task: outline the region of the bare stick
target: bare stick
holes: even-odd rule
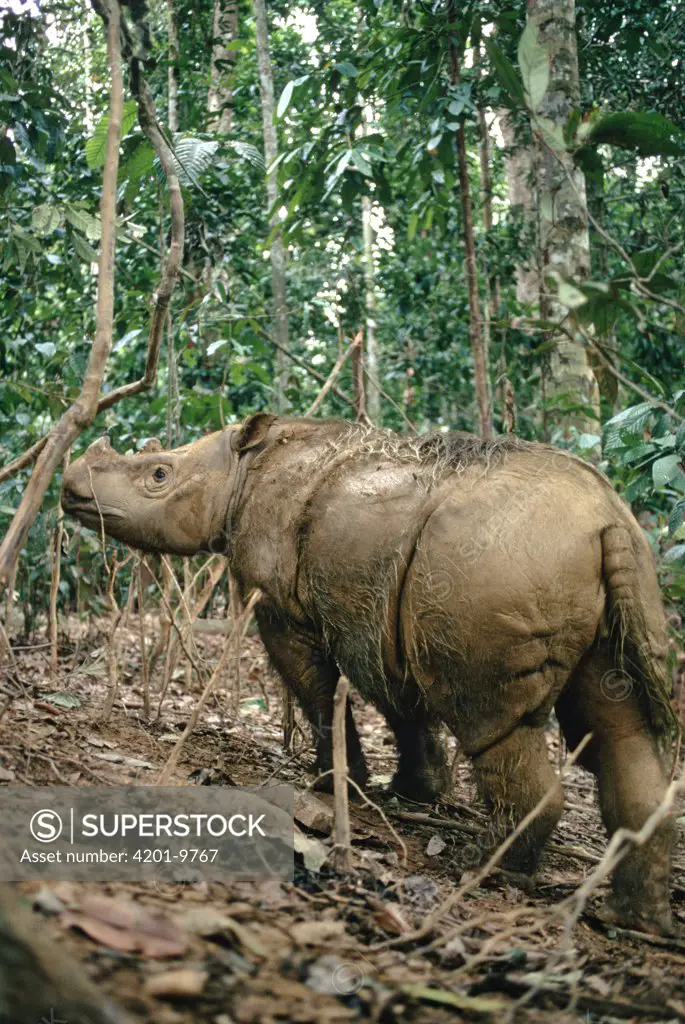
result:
[[[346,714],[349,689],[349,681],[344,675],[339,678],[334,698],[332,743],[333,747],[334,813],[334,845],[328,860],[338,871],[347,872],[351,870],[351,830],[349,814],[349,808],[346,736]]]
[[[141,662],[141,669],[143,696],[143,711],[147,721],[150,717],[150,707],[149,680],[146,647],[145,637],[144,604],[143,566],[142,559],[138,557],[137,566],[138,600],[139,622],[139,638]]]
[[[338,358],[332,370],[315,399],[304,415],[307,416],[312,416],[316,413],[342,369],[346,361],[362,343],[363,337],[363,333],[360,331],[349,346]]]
[[[261,596],[261,591],[255,590],[251,595],[243,611],[235,623],[224,644],[221,656],[197,703],[185,728],[166,763],[160,773],[156,784],[162,786],[167,784],[176,768],[177,764],[186,741],[196,726],[202,709],[214,690],[217,681],[230,656],[234,638],[238,645],[242,642],[254,608]]]
[[[49,606],[49,635],[51,647],[50,663],[53,676],[57,677],[58,667],[58,635],[57,612],[57,601],[59,590],[61,567],[61,556],[64,527],[64,513],[60,503],[57,510],[57,520],[50,551],[51,557],[51,580]],[[67,468],[69,461],[69,450],[66,451],[63,462],[63,472]]]

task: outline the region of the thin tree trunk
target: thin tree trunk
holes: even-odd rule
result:
[[[272,70],[270,56],[267,17],[265,0],[253,0],[255,20],[257,54],[261,96],[265,162],[267,170],[266,183],[269,223],[273,236],[270,247],[270,254],[272,270],[272,290],[274,309],[274,339],[277,345],[287,349],[288,343],[288,316],[286,298],[285,269],[286,263],[285,251],[279,229],[280,222],[278,207],[279,194],[276,169],[274,164],[278,156],[278,146],[276,130],[274,122],[275,106]],[[275,391],[277,413],[285,410],[285,397],[286,365],[282,349],[277,347]]]
[[[123,103],[120,42],[120,11],[117,0],[112,0],[107,28],[107,50],[111,78],[108,131],[100,208],[101,234],[96,315],[96,333],[79,397],[64,414],[49,436],[36,464],[21,501],[0,548],[0,585],[11,580],[18,557],[53,475],[71,444],[92,421],[97,411],[99,395],[111,344],[114,295],[114,267],[117,175],[119,160],[119,148]]]
[[[492,438],[492,424],[489,399],[488,370],[483,335],[476,251],[466,145],[465,120],[462,115],[456,134],[457,152],[463,236],[465,253],[465,269],[469,300],[471,345],[474,363],[474,387],[478,411],[479,433],[485,439]],[[449,45],[452,83],[457,84],[460,78],[459,56],[455,45],[451,40]],[[454,5],[450,3],[450,24],[456,20]]]
[[[371,220],[372,204],[369,196],[362,196],[363,253],[364,259],[365,300],[365,357],[363,362],[366,400],[366,412],[373,423],[380,426],[380,393],[378,356],[376,334],[376,296],[375,292],[374,235]]]
[[[208,93],[207,107],[209,112],[218,116],[209,121],[209,130],[228,135],[232,126],[232,101],[233,97],[232,82],[232,75],[237,56],[235,51],[227,45],[237,40],[238,22],[238,7],[237,0],[215,0],[213,20],[213,39],[211,63],[211,77]]]
[[[558,273],[565,281],[581,282],[589,277],[590,255],[586,192],[584,175],[564,149],[552,149],[541,140],[537,152],[539,246],[541,270],[540,288],[541,314],[544,320],[562,321],[568,317],[568,309],[554,291],[549,290],[546,279],[550,272]],[[563,129],[571,111],[578,108],[580,98],[574,0],[528,0],[528,22],[537,28],[539,42],[548,53],[550,75],[547,89],[537,113]],[[581,335],[571,336],[560,331],[549,334],[554,344],[549,357],[548,394],[569,411],[559,409],[554,417],[582,432],[599,433],[599,398],[597,385]]]
[[[178,30],[175,6],[175,0],[167,0],[168,48],[168,127],[171,134],[179,131],[180,120],[179,109],[179,47]]]

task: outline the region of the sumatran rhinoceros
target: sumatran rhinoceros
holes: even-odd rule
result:
[[[435,797],[449,779],[438,729],[446,722],[472,762],[478,786],[500,832],[521,820],[549,790],[552,798],[511,847],[506,864],[512,871],[532,873],[563,808],[563,791],[548,758],[544,726],[553,708],[570,748],[592,733],[580,762],[596,774],[606,830],[640,829],[662,799],[666,784],[660,751],[673,723],[667,681],[664,615],[650,549],[633,515],[596,469],[554,448],[509,437],[487,442],[466,434],[406,438],[344,422],[278,418],[262,413],[183,447],[121,457],[101,438],[67,469],[63,486],[62,507],[87,525],[141,550],[191,554],[202,550],[225,551],[242,593],[263,592],[255,613],[266,649],[318,734],[317,772],[330,769],[333,693],[341,671],[382,712],[395,733],[400,757],[395,789],[420,800]],[[647,843],[626,855],[614,872],[611,914],[634,927],[669,931],[669,873],[674,824],[668,817]],[[366,768],[351,714],[347,716],[350,774],[363,783]]]

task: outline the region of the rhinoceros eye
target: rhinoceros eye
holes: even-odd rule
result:
[[[155,481],[160,483],[165,481],[167,477],[167,471],[163,467],[159,467],[153,472],[153,477]]]

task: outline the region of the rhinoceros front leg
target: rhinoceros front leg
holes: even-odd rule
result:
[[[317,754],[314,770],[317,775],[332,771],[332,741],[333,700],[340,673],[334,661],[313,641],[296,632],[289,624],[258,610],[256,614],[261,636],[270,659],[282,678],[284,683],[296,698],[313,729]],[[348,769],[351,778],[362,788],[366,785],[368,774],[357,730],[348,700],[346,712],[346,730]],[[333,781],[329,773],[320,783],[321,789],[332,790]]]

